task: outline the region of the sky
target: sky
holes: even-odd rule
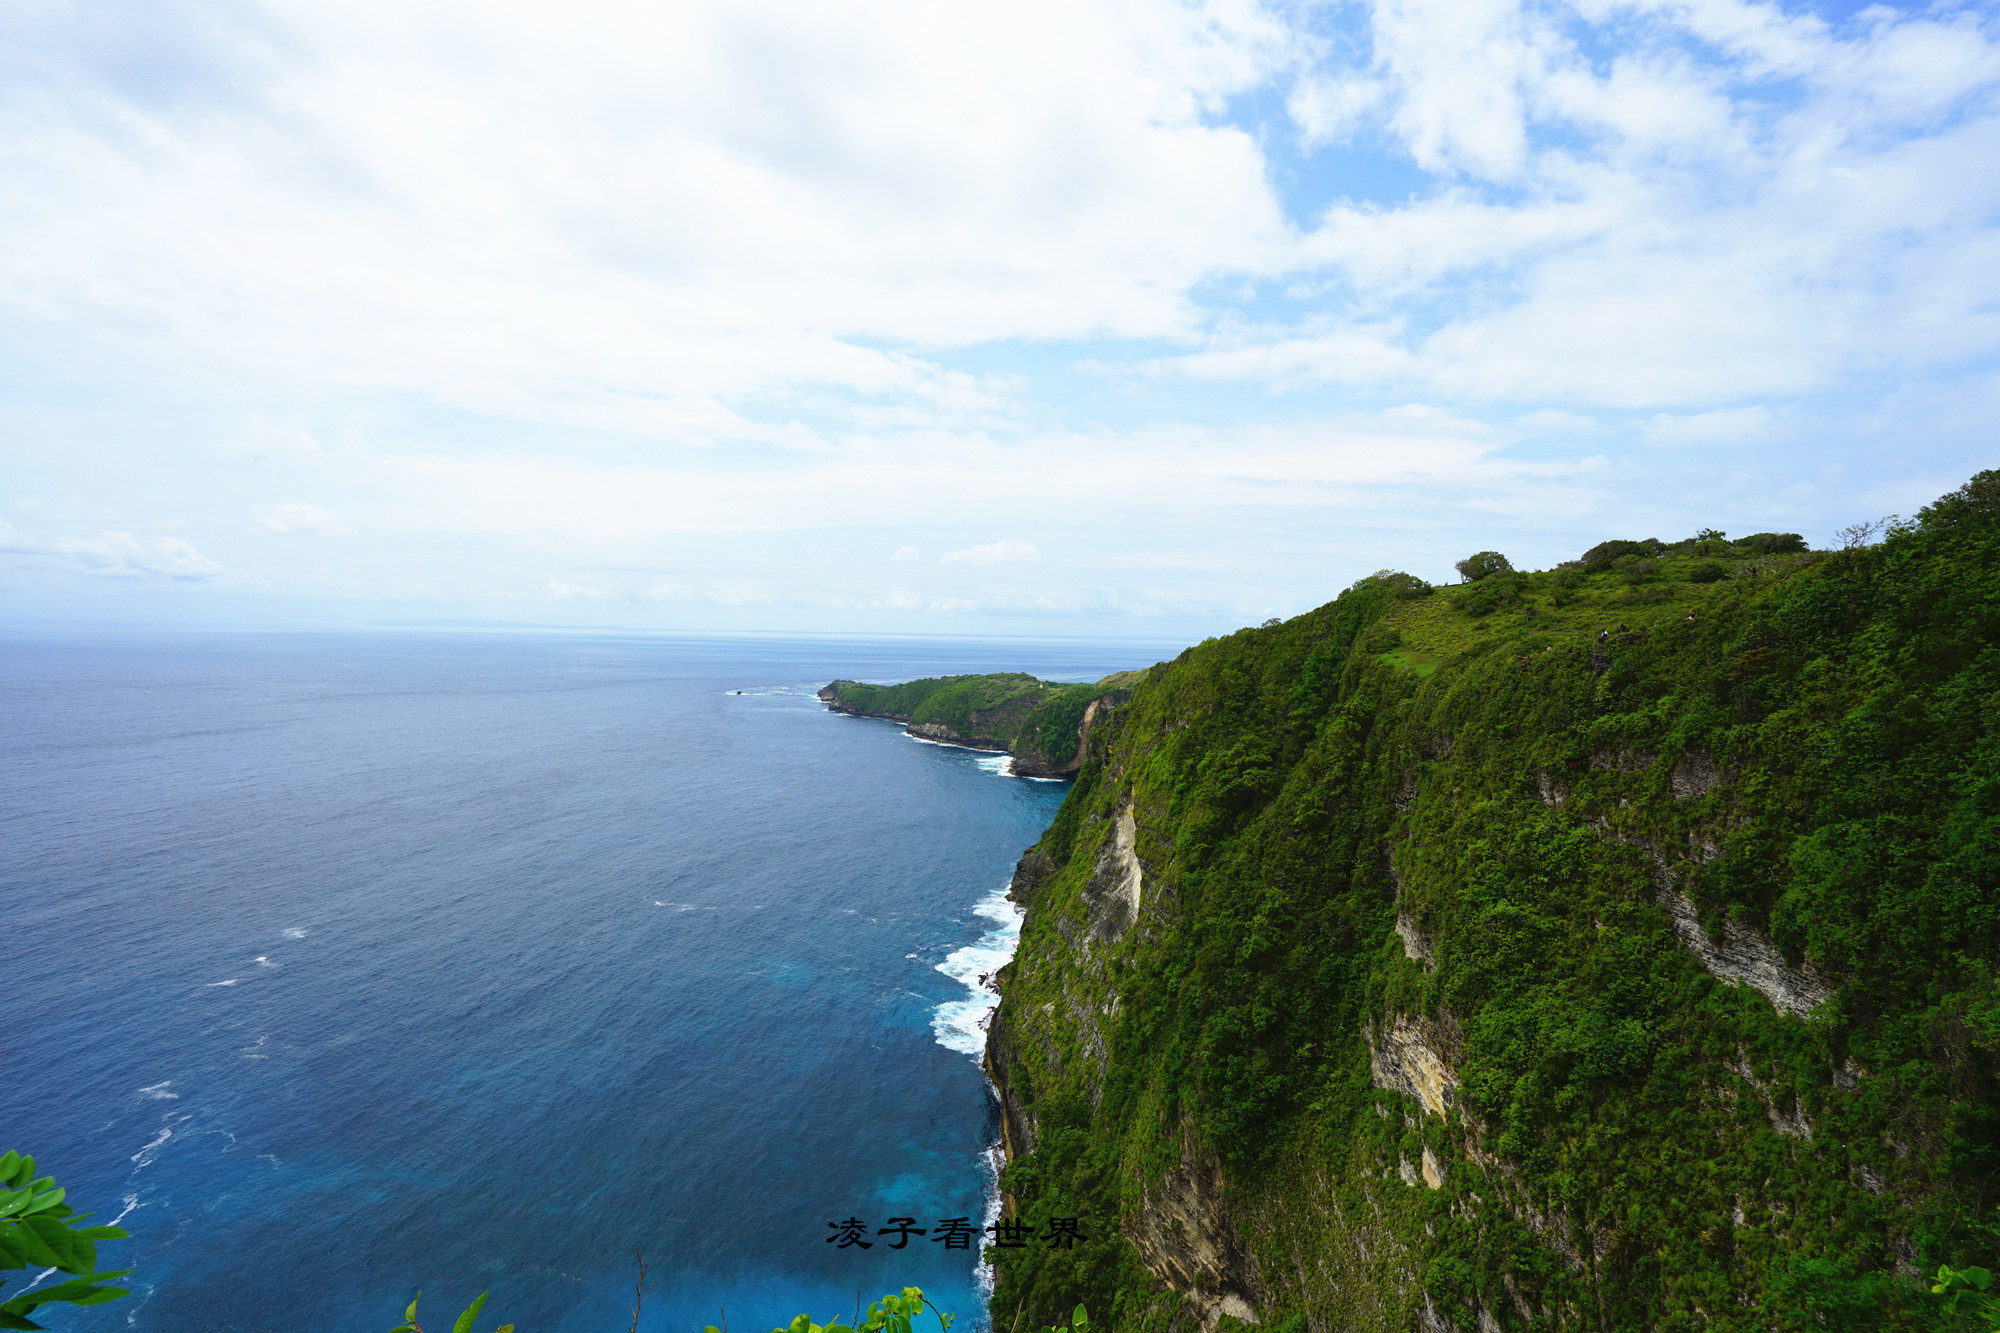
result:
[[[1449,582],[1454,560],[1484,548],[1545,568],[1605,539],[1792,530],[1823,546],[1847,523],[1915,510],[2000,459],[2000,14],[1994,6],[1663,0],[1109,0],[540,3],[380,0],[0,0],[0,622],[325,627],[424,622],[735,631],[1199,637],[1312,608],[1380,567]]]

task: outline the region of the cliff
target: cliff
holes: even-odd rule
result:
[[[1014,879],[1027,914],[986,1052],[1004,1106],[1006,1207],[1032,1221],[1079,1215],[1090,1243],[998,1250],[994,1326],[1042,1328],[1079,1302],[1117,1329],[1490,1330],[1898,1329],[1944,1327],[1926,1270],[1994,1258],[2000,981],[2000,474],[1985,473],[1873,547],[1811,553],[1792,535],[1608,543],[1551,572],[1498,571],[1447,589],[1384,571],[1295,620],[1209,641],[1151,669],[1081,747],[1077,785]]]
[[[1129,685],[1138,673],[1122,671],[1092,684],[1059,684],[1016,673],[929,678],[888,686],[837,679],[817,693],[832,711],[900,722],[911,735],[967,747],[1010,752],[1015,773],[1022,776],[1071,777],[1077,772],[1083,747],[1094,728],[1130,697]]]

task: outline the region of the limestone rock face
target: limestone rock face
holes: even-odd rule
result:
[[[1184,1135],[1182,1164],[1165,1173],[1157,1186],[1146,1190],[1141,1210],[1123,1228],[1148,1271],[1186,1297],[1206,1331],[1214,1328],[1223,1314],[1246,1323],[1259,1323],[1259,1310],[1269,1299],[1255,1260],[1223,1205],[1225,1185],[1218,1162],[1197,1157],[1192,1135]]]
[[[988,1026],[988,1040],[982,1064],[1000,1100],[1003,1159],[1010,1161],[1033,1150],[1038,1137],[1032,1112],[1019,1086],[1019,1081],[1010,1066],[1013,1041],[1004,1009],[995,1009]]]
[[[1406,914],[1399,914],[1394,927],[1402,942],[1406,956],[1424,966],[1426,970],[1436,970],[1435,944],[1428,935],[1419,930],[1413,918]]]
[[[1054,873],[1057,867],[1052,859],[1045,853],[1030,847],[1019,860],[1012,877],[1007,897],[1025,910],[1032,904],[1036,890]]]
[[[1831,997],[1836,983],[1808,961],[1797,967],[1787,964],[1777,947],[1754,930],[1730,919],[1723,922],[1720,942],[1710,940],[1700,922],[1694,900],[1676,887],[1665,890],[1658,900],[1671,917],[1676,936],[1717,977],[1733,983],[1747,985],[1764,995],[1781,1014],[1809,1013]]]
[[[1117,941],[1137,921],[1142,900],[1143,869],[1136,853],[1137,825],[1131,806],[1127,805],[1119,810],[1114,821],[1113,835],[1107,842],[1084,893],[1089,905],[1089,935],[1093,941]]]
[[[1417,1100],[1428,1112],[1443,1119],[1450,1110],[1459,1081],[1456,1070],[1457,1055],[1462,1043],[1456,1024],[1447,1016],[1436,1020],[1395,1015],[1382,1030],[1369,1032],[1371,1078],[1378,1088],[1400,1092]]]

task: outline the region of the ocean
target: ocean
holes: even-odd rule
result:
[[[992,995],[979,982],[1011,954],[1017,918],[1002,896],[1013,862],[1053,817],[1068,784],[1008,777],[1003,757],[911,740],[892,724],[829,714],[812,695],[824,682],[1004,670],[1083,680],[1170,655],[1168,644],[822,640],[402,631],[345,634],[25,633],[0,636],[0,919],[6,927],[0,1146],[34,1154],[80,1207],[133,1233],[99,1252],[134,1294],[100,1308],[45,1307],[36,1317],[53,1329],[384,1331],[421,1288],[420,1319],[441,1331],[474,1294],[491,1290],[480,1333],[506,1320],[525,1333],[607,1333],[628,1328],[640,1248],[653,1284],[639,1328],[761,1333],[804,1311],[823,1322],[904,1284],[921,1286],[968,1331],[986,1322],[977,1246],[878,1233],[899,1216],[934,1234],[990,1222],[995,1111],[977,1060]],[[859,1219],[870,1247],[828,1241]]]

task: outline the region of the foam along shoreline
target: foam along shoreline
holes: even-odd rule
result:
[[[1019,939],[1021,916],[1015,904],[1006,898],[1007,887],[996,889],[974,907],[974,914],[994,924],[979,940],[954,951],[935,968],[968,988],[968,997],[943,1003],[933,1013],[933,1032],[939,1044],[980,1061],[985,1047],[986,1026],[999,1001],[999,993],[990,986],[990,977],[1013,958]]]
[[[1014,771],[1014,757],[1012,753],[914,735],[906,730],[902,733],[905,738],[918,743],[970,751],[982,757],[975,760],[976,765],[983,770],[1000,776],[1035,782],[1066,782],[1072,779],[1021,774]]]
[[[1018,945],[1023,913],[1007,896],[1012,879],[974,906],[974,914],[994,924],[978,941],[953,951],[936,969],[965,986],[970,993],[965,999],[945,1002],[933,1012],[933,1032],[939,1044],[983,1064],[987,1025],[1000,1000],[991,983],[992,975],[1013,959]],[[998,1220],[1003,1206],[998,1174],[1004,1163],[1004,1150],[996,1142],[979,1155],[986,1184],[983,1226],[990,1229]],[[974,1273],[983,1297],[991,1298],[995,1274],[982,1255]],[[1010,761],[1011,756],[996,756],[1000,762]]]

